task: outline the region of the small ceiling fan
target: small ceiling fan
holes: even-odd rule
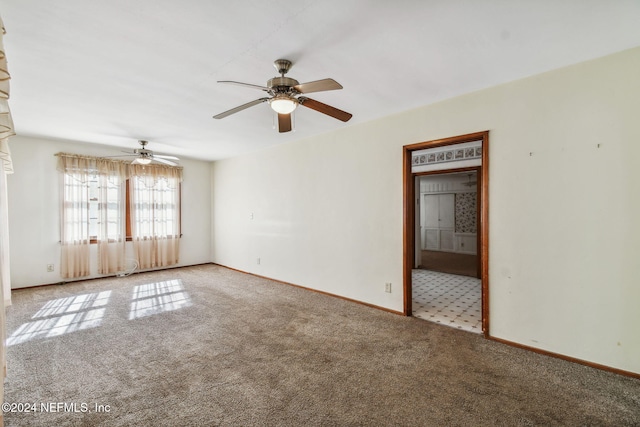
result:
[[[468,181],[461,184],[468,187],[476,186],[477,182],[477,180],[473,180],[472,182],[472,177],[473,175],[475,179],[475,174],[467,174],[468,178]]]
[[[214,116],[215,119],[220,119],[248,108],[268,101],[270,106],[278,115],[278,128],[280,133],[292,131],[291,114],[299,104],[347,123],[352,114],[304,96],[299,95],[308,93],[341,89],[343,88],[339,83],[330,78],[300,84],[297,80],[285,76],[293,64],[290,60],[282,59],[274,60],[274,66],[280,75],[267,81],[267,86],[262,86],[233,81],[218,81],[218,83],[232,84],[262,90],[268,93],[271,97],[264,97],[239,106]]]
[[[132,150],[132,151],[123,151],[124,153],[128,153],[129,156],[137,156],[132,162],[132,164],[138,164],[145,165],[149,164],[153,161],[171,166],[175,166],[179,165],[172,160],[178,161],[180,159],[178,157],[167,155],[154,154],[153,151],[145,148],[149,141],[142,140],[138,141],[142,148]],[[113,156],[116,157],[126,157],[124,156]]]

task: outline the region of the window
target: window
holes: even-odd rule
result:
[[[131,177],[128,182],[128,188],[130,204],[127,210],[127,236],[134,239],[141,238],[176,237],[180,235],[180,184],[177,177],[164,177],[151,181],[145,177]]]
[[[121,195],[121,186],[108,179],[102,179],[93,171],[86,177],[71,173],[64,174],[64,207],[66,211],[67,223],[75,226],[66,228],[73,234],[68,237],[77,240],[89,239],[94,245],[99,239],[116,240],[121,238],[118,225],[120,220],[120,205],[124,198],[126,229],[126,237],[129,241],[133,238],[131,221],[138,223],[136,237],[156,237],[164,235],[180,235],[180,184],[178,178],[172,177],[159,180],[150,187],[146,186],[144,177],[131,177],[125,181],[125,191]],[[130,198],[134,194],[136,198],[135,209],[131,208]],[[136,212],[132,220],[132,211]]]
[[[142,269],[174,264],[178,262],[180,230],[180,188],[183,168],[160,165],[139,165],[107,159],[64,154],[59,153],[58,167],[62,177],[61,234],[62,256],[61,273],[63,277],[82,277],[89,274],[89,259],[88,244],[93,243],[98,244],[98,272],[103,275],[123,270],[126,239],[133,241],[137,260]]]
[[[61,215],[63,224],[61,240],[63,242],[75,243],[90,240],[91,210],[96,218],[93,222],[95,229],[97,222],[97,199],[94,203],[93,210],[89,200],[89,174],[69,171],[63,175],[63,203]]]
[[[117,184],[113,179],[105,179],[107,178],[94,175],[89,177],[88,186],[89,201],[88,210],[88,233],[91,243],[97,243],[98,238],[109,240],[116,240],[122,238],[119,225],[120,219],[120,204],[123,197],[121,184]]]

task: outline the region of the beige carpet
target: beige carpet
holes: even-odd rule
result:
[[[478,259],[476,255],[463,254],[437,251],[422,250],[420,268],[435,271],[451,274],[461,275],[473,277],[478,277]]]
[[[8,376],[5,383],[5,403],[55,403],[56,413],[5,413],[6,426],[519,426],[640,426],[640,381],[529,352],[487,340],[478,335],[387,312],[210,265],[159,272],[137,274],[124,279],[112,278],[14,292],[14,305],[8,309]],[[96,413],[96,404],[110,410]]]

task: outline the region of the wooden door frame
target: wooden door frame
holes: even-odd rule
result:
[[[489,163],[488,159],[489,131],[485,131],[408,145],[403,147],[403,282],[404,302],[403,313],[409,317],[412,313],[412,272],[415,260],[415,177],[421,174],[412,172],[412,152],[425,149],[476,141],[482,141],[482,152],[480,172],[478,176],[479,202],[479,239],[478,252],[480,256],[480,275],[482,291],[482,330],[485,337],[489,337],[489,312],[488,239],[489,235],[488,212]],[[456,168],[451,168],[448,172],[454,172]]]

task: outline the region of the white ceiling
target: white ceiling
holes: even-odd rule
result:
[[[421,106],[447,98],[640,45],[640,0],[299,0],[256,0],[226,1],[204,0],[1,0],[0,11],[6,27],[5,44],[12,79],[10,104],[18,134],[135,148],[137,139],[150,139],[150,148],[159,152],[207,160],[225,158],[278,143],[294,141]],[[220,120],[211,119],[215,114],[264,96],[262,91],[215,83],[219,80],[233,80],[261,85],[277,74],[271,63],[278,58],[291,59],[294,64],[288,76],[303,82],[332,77],[344,86],[343,90],[314,93],[310,97],[354,114],[348,124],[304,107],[295,112],[295,132],[280,134],[273,128],[273,113],[265,103]]]

